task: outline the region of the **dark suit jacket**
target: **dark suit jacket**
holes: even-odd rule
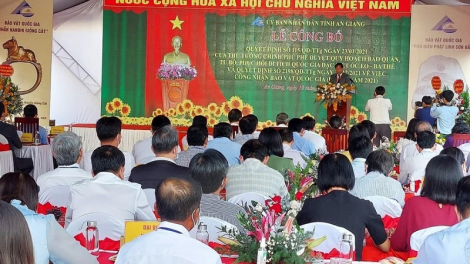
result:
[[[150,188],[155,189],[158,184],[164,180],[168,178],[174,177],[179,178],[189,178],[189,172],[188,168],[177,165],[169,161],[161,160],[157,160],[144,165],[140,165],[132,169],[129,181],[141,184],[142,189]]]
[[[352,85],[351,84],[351,80],[350,76],[346,73],[343,72],[341,75],[340,82],[341,85],[346,84]],[[337,75],[336,73],[332,75],[331,74],[329,82],[334,83],[332,84],[337,84]]]

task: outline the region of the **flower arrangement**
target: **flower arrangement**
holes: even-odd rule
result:
[[[324,104],[325,108],[329,107],[333,105],[334,111],[336,111],[339,104],[340,106],[342,102],[346,102],[347,100],[352,98],[352,96],[355,92],[355,87],[347,84],[339,85],[340,84],[335,85],[330,82],[326,84],[318,84],[316,88],[316,98],[315,102],[319,101]]]
[[[11,78],[9,77],[0,76],[0,100],[4,105],[6,109],[6,113],[9,115],[16,115],[22,113],[23,109],[23,100],[19,93],[19,89],[18,86],[11,82]]]
[[[250,206],[244,205],[247,215],[239,214],[238,218],[242,226],[248,231],[247,236],[222,227],[221,231],[223,235],[217,239],[229,246],[221,248],[216,248],[221,254],[238,254],[237,263],[244,262],[251,263],[256,262],[257,252],[262,238],[266,239],[267,249],[267,259],[269,263],[296,264],[303,264],[311,261],[317,259],[317,256],[311,256],[312,250],[326,240],[326,236],[315,240],[314,241],[312,232],[306,232],[298,226],[294,217],[288,216],[284,213],[280,214],[273,211],[266,207],[261,206],[255,202]]]
[[[162,63],[159,68],[157,72],[157,77],[162,80],[173,80],[177,79],[192,80],[197,76],[197,71],[194,67],[186,66],[188,65],[174,64]]]
[[[441,134],[436,134],[436,143],[443,146],[445,144],[446,140],[446,136],[445,136]]]
[[[105,107],[106,107],[106,112],[111,115],[113,116],[128,117],[131,112],[131,108],[128,104],[124,103],[123,102],[120,98],[114,98],[112,101],[107,103]]]
[[[379,147],[377,148],[380,149],[384,150],[387,152],[391,154],[394,160],[394,166],[399,166],[400,157],[400,153],[395,142],[392,140],[391,142],[387,137],[383,136]],[[394,174],[397,172],[393,173],[393,171],[391,177],[395,176],[399,176]]]

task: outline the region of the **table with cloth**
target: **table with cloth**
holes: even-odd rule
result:
[[[18,158],[31,158],[33,162],[34,168],[30,175],[36,180],[41,175],[45,173],[54,169],[53,161],[52,149],[50,145],[28,145],[24,144],[22,149],[15,149],[15,153]]]

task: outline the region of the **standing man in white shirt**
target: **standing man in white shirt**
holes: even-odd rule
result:
[[[189,231],[197,226],[200,212],[200,205],[202,194],[201,186],[197,182],[192,179],[183,179],[169,178],[160,183],[157,187],[155,208],[162,220],[157,230],[139,237],[123,246],[119,252],[116,262],[116,264],[152,264],[156,263],[175,264],[222,264],[219,254],[204,243],[190,237]]]
[[[132,153],[135,159],[135,163],[138,165],[146,164],[152,161],[156,157],[152,149],[152,136],[147,138],[139,141],[135,144],[133,148]],[[152,120],[151,127],[151,131],[152,135],[158,130],[166,126],[171,124],[170,120],[166,116],[162,115],[157,115]]]
[[[402,170],[400,170],[400,174],[398,179],[402,184],[406,185],[409,181],[410,177],[414,173],[422,173],[421,177],[424,177],[424,172],[427,165],[432,158],[436,156],[434,152],[436,145],[435,141],[436,137],[434,133],[429,131],[425,131],[417,133],[417,142],[416,147],[419,153],[418,155],[407,157],[405,161],[405,168]]]
[[[377,135],[373,142],[376,147],[380,146],[380,142],[383,137],[391,138],[391,132],[389,112],[392,110],[392,103],[389,99],[384,98],[385,94],[385,89],[382,85],[375,88],[374,99],[369,99],[365,107],[365,111],[370,111],[370,119],[376,126],[376,131]]]
[[[121,132],[122,123],[120,119],[116,117],[102,117],[97,121],[96,126],[96,130],[99,141],[100,139],[101,146],[109,145],[110,146],[118,147],[121,142],[122,137]],[[122,152],[125,157],[125,164],[124,179],[128,180],[132,169],[135,165],[135,161],[134,157],[131,153],[127,152]],[[88,151],[90,152],[85,153],[80,165],[83,170],[90,172],[92,171],[92,163],[91,158],[93,151]]]
[[[82,143],[79,136],[72,132],[64,132],[55,137],[52,143],[52,152],[57,162],[58,166],[59,167],[54,170],[38,176],[37,183],[40,188],[39,197],[41,201],[41,196],[47,188],[58,186],[70,186],[79,181],[92,178],[91,172],[87,172],[80,168],[78,164],[80,163],[83,154]]]
[[[92,154],[92,167],[93,179],[80,181],[70,187],[70,202],[67,208],[65,227],[82,216],[92,213],[104,213],[123,224],[114,231],[120,234],[124,235],[124,225],[126,220],[140,220],[144,221],[157,220],[140,185],[135,183],[124,181],[124,168],[125,160],[124,155],[118,148],[109,145],[105,145],[96,149]]]
[[[305,132],[303,136],[306,139],[310,141],[315,145],[317,152],[319,152],[326,155],[327,151],[326,142],[324,138],[318,134],[314,132],[316,122],[314,118],[309,116],[306,116],[302,118],[303,123],[304,121],[305,128]]]

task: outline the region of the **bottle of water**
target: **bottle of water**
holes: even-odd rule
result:
[[[205,244],[208,244],[209,242],[209,234],[207,231],[207,225],[201,222],[198,226],[198,230],[196,234],[196,239]]]
[[[96,221],[87,221],[86,236],[86,248],[91,255],[98,257],[99,255],[99,234]]]
[[[352,263],[353,256],[354,244],[353,238],[351,234],[346,234],[345,232],[342,236],[342,240],[340,244],[340,258],[348,261],[346,262],[348,263]]]
[[[266,242],[264,237],[262,237],[260,244],[260,248],[259,248],[257,256],[257,260],[256,264],[266,264],[267,260],[267,253],[266,246]]]
[[[35,145],[39,145],[40,143],[39,131],[36,131],[34,138],[34,143]]]

